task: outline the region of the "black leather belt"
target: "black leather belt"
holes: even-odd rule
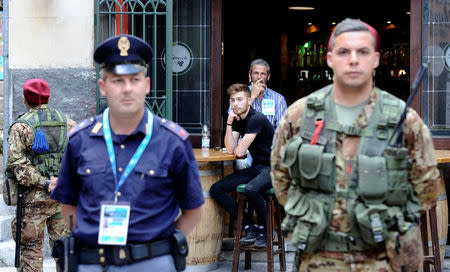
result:
[[[166,255],[171,253],[171,244],[169,240],[163,240],[144,244],[130,244],[123,246],[106,246],[95,248],[81,248],[79,254],[79,264],[105,264],[120,265],[129,264],[146,259],[150,259],[159,256]]]

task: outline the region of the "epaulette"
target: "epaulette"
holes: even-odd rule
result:
[[[73,128],[69,131],[68,131],[67,135],[69,138],[78,132],[94,123],[95,119],[95,117],[91,117],[87,119],[86,119],[79,123]]]
[[[187,139],[189,135],[189,133],[183,128],[174,122],[166,119],[164,118],[162,118],[160,122],[161,122],[162,126],[166,128],[173,133],[183,140],[183,141]]]

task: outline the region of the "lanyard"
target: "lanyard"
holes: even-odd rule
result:
[[[117,202],[118,194],[120,188],[125,182],[127,178],[136,165],[147,146],[151,138],[152,134],[153,120],[153,116],[147,108],[148,122],[148,130],[145,137],[140,144],[128,164],[121,176],[119,181],[117,181],[117,175],[115,154],[114,152],[109,121],[109,108],[106,108],[103,114],[103,127],[104,137],[106,145],[114,176],[116,186],[115,191],[115,198],[114,202]]]

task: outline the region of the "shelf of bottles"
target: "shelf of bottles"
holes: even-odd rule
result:
[[[291,52],[290,68],[292,72],[291,73],[291,85],[295,79],[295,87],[297,94],[301,97],[310,93],[313,91],[332,83],[332,70],[327,65],[327,45],[324,39],[318,39],[312,39],[304,41],[296,45]]]
[[[376,70],[375,81],[375,85],[380,88],[388,91],[394,95],[404,100],[406,100],[409,94],[409,83],[410,79],[409,68],[410,51],[408,43],[394,43],[386,47],[380,49],[380,62],[378,67]]]
[[[291,47],[289,66],[289,88],[293,91],[289,98],[293,101],[325,86],[333,82],[333,73],[327,64],[327,50],[328,36],[318,33],[306,37]],[[386,40],[380,49],[380,62],[375,74],[375,85],[380,88],[388,91],[400,98],[406,100],[409,93],[409,84],[410,78],[409,71],[410,51],[408,42],[403,42]]]

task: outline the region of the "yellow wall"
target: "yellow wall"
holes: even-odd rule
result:
[[[94,0],[9,0],[9,67],[14,69],[53,68],[91,67],[94,64],[92,59],[94,44]]]

